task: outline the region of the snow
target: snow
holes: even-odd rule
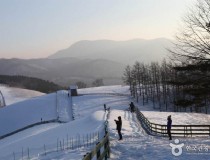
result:
[[[71,100],[72,101],[71,97],[68,96],[68,91],[60,90],[62,91],[58,91],[57,94],[56,100],[57,110],[58,115],[57,115],[60,121],[67,122],[71,120],[73,120],[72,113],[72,106],[71,102],[72,104]]]
[[[0,89],[5,99],[6,105],[8,105],[22,101],[27,100],[27,99],[43,95],[45,94],[37,91],[34,91],[26,89],[22,89],[14,87],[10,87],[5,85],[0,84]]]
[[[44,144],[48,146],[54,144],[56,148],[56,143],[57,139],[58,139],[62,140],[67,134],[72,137],[77,136],[77,134],[81,134],[86,132],[88,131],[92,133],[92,132],[97,131],[101,131],[104,129],[103,126],[105,112],[103,111],[97,111],[91,115],[82,119],[73,121],[70,123],[63,124],[59,125],[58,124],[52,125],[51,123],[50,127],[46,128],[47,125],[42,126],[45,128],[36,127],[29,129],[31,131],[27,131],[27,130],[22,133],[18,133],[17,135],[11,136],[7,138],[0,141],[0,151],[1,155],[3,154],[8,155],[13,151],[21,151],[21,148],[31,148],[29,149],[38,148],[42,148]],[[37,132],[37,129],[42,130]],[[7,142],[9,141],[10,143]]]
[[[108,118],[108,128],[110,135],[111,156],[110,159],[127,159],[131,160],[138,159],[155,159],[159,160],[178,159],[189,159],[193,160],[202,159],[209,159],[210,151],[210,141],[209,137],[198,138],[179,137],[180,143],[184,143],[183,152],[179,157],[173,156],[170,143],[174,143],[175,136],[172,141],[168,141],[168,137],[152,136],[146,133],[137,119],[135,113],[128,112],[128,107],[131,100],[129,96],[129,88],[126,86],[106,86],[83,89],[78,90],[79,96],[69,98],[66,91],[59,91],[55,93],[44,95],[10,105],[0,110],[0,120],[1,134],[14,130],[18,128],[35,122],[40,121],[40,117],[47,120],[58,117],[67,123],[54,123],[39,125],[17,133],[13,135],[0,140],[0,159],[14,160],[14,155],[16,159],[22,159],[21,155],[23,154],[26,160],[28,147],[30,151],[30,158],[33,160],[57,160],[82,159],[83,155],[88,152],[94,147],[96,142],[104,136],[104,123],[107,117],[107,112],[104,111],[103,104],[110,108],[110,114]],[[146,117],[152,122],[161,124],[165,124],[168,115],[172,115],[173,124],[208,124],[209,119],[209,115],[203,114],[187,113],[160,112],[152,110],[152,106],[146,105],[136,104]],[[77,137],[83,137],[81,146],[74,148],[68,148],[68,142],[66,149],[59,149],[59,145],[67,142],[70,137],[74,138]],[[118,116],[122,116],[122,130],[123,140],[118,142],[118,135],[116,129],[116,125],[114,121]],[[91,143],[84,139],[87,135],[92,136]],[[197,150],[201,145],[204,148],[209,148],[209,152],[203,149]],[[47,149],[46,156],[44,153],[44,145]],[[193,148],[193,145],[196,150],[189,150]],[[93,145],[88,146],[89,143]]]
[[[150,122],[155,123],[166,125],[167,123],[167,118],[170,114],[171,115],[173,124],[176,125],[195,125],[201,125],[199,124],[205,125],[209,125],[210,119],[210,115],[206,115],[201,113],[189,113],[171,112],[164,112],[146,111],[142,111],[142,112],[145,116]]]
[[[55,101],[56,99],[56,93],[51,93],[53,94],[49,94],[42,96],[19,102],[14,104],[9,105],[0,109],[0,126],[2,126],[0,132],[0,136],[12,132],[16,130],[27,126],[28,125],[33,124],[39,122],[43,121],[52,120],[57,118],[56,105]]]
[[[179,157],[173,156],[171,150],[170,143],[174,143],[174,141],[169,141],[167,137],[158,137],[147,135],[136,118],[135,114],[128,111],[116,110],[112,110],[109,121],[109,126],[111,151],[111,155],[110,159],[112,160],[120,159],[118,160],[125,159],[131,160],[142,159],[149,159],[164,160],[175,159],[184,160],[188,159],[193,160],[197,160],[198,158],[203,159],[209,159],[210,152],[203,151],[199,153],[200,152],[191,152],[186,149],[190,146],[206,146],[210,147],[210,139],[208,138],[179,138],[180,143],[184,143],[183,152]],[[118,135],[116,130],[116,126],[114,120],[118,116],[122,116],[122,130],[123,140],[118,142]]]
[[[99,94],[97,93],[102,94],[122,94],[129,95],[129,87],[127,86],[115,85],[117,86],[107,86],[95,87],[91,88],[79,89],[78,92],[80,94]]]

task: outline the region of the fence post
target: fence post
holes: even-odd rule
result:
[[[209,137],[210,135],[210,125],[209,127]]]
[[[104,146],[105,150],[107,150],[107,152],[105,156],[105,160],[108,160],[106,159],[110,158],[110,150],[109,141],[109,137],[108,135],[107,140]]]
[[[30,159],[29,152],[29,147],[28,150],[28,159]]]
[[[63,138],[63,150],[65,150],[65,142]]]
[[[67,143],[65,144],[67,144],[66,148],[68,151],[68,133],[67,136]]]
[[[14,160],[16,159],[15,156],[15,152],[13,152],[13,154]]]
[[[190,128],[191,136],[192,138],[192,126],[190,124]]]
[[[46,147],[44,143],[44,147],[45,157],[46,155]]]
[[[22,148],[22,160],[23,160],[23,146]]]
[[[157,135],[157,124],[155,124],[155,129]]]
[[[99,150],[97,152],[97,159],[99,159],[100,155],[100,147]],[[97,146],[99,143],[99,142],[95,145]]]
[[[57,137],[57,153],[59,149],[58,150],[59,146],[59,139]]]
[[[104,145],[104,150],[107,150],[108,146],[107,145],[107,141]],[[109,153],[106,153],[105,158],[105,160],[107,160],[108,156],[107,154]]]
[[[60,148],[62,151],[62,142],[60,140]]]

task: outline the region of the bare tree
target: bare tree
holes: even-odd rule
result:
[[[92,82],[92,86],[96,87],[103,86],[104,85],[103,80],[104,79],[99,79],[101,78],[97,79],[96,80]]]
[[[131,68],[128,64],[128,67],[127,65],[124,71],[123,76],[122,78],[125,84],[129,85],[131,94],[131,96],[133,96],[133,92],[134,92],[132,89],[132,81],[131,72]]]
[[[79,87],[77,88],[86,88],[87,86],[87,84],[86,83],[82,81],[78,81],[77,83],[76,81],[76,85]]]
[[[177,40],[174,44],[174,48],[169,49],[169,51],[173,53],[173,58],[179,61],[179,62],[188,63],[196,63],[210,60],[210,0],[197,0],[197,1],[194,7],[189,8],[189,10],[185,17],[183,19],[183,26],[178,32],[175,38]]]

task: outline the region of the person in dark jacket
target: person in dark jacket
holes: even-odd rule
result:
[[[167,133],[169,137],[169,140],[172,140],[171,134],[171,130],[172,122],[171,115],[169,115],[167,119]]]
[[[131,102],[130,105],[130,111],[133,112],[134,112],[135,107],[133,102]]]
[[[105,103],[104,105],[104,111],[106,111],[107,110],[106,105]]]
[[[121,132],[122,124],[121,115],[120,117],[119,115],[118,120],[114,120],[116,123],[117,127],[116,128],[118,132],[119,138],[119,140],[122,140],[122,136]]]

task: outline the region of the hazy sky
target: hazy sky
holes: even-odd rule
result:
[[[178,24],[185,13],[187,6],[195,1],[193,0],[0,0],[0,58],[10,58],[14,57],[19,58],[30,58],[45,57],[56,52],[57,51],[68,47],[75,42],[81,40],[95,40],[99,39],[122,40],[126,40],[138,38],[151,39],[161,37],[172,38],[178,28]]]

